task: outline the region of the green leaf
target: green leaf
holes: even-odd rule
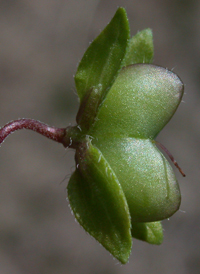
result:
[[[122,66],[127,66],[132,64],[141,63],[151,63],[153,60],[154,51],[153,44],[153,39],[152,30],[150,29],[146,29],[144,30],[139,32],[134,36],[130,39],[129,45],[125,56],[123,61]]]
[[[77,72],[75,76],[75,81],[78,94],[81,102],[87,91],[88,91],[92,88],[96,90],[101,93],[101,98],[103,98],[108,90],[111,86],[117,73],[121,66],[121,62],[125,54],[128,41],[130,33],[129,25],[126,12],[124,8],[118,8],[112,20],[96,39],[94,40],[86,51],[78,67]]]
[[[130,217],[129,211],[125,196],[116,176],[100,151],[89,143],[83,145],[79,149],[76,154],[77,168],[70,179],[68,187],[68,195],[70,204],[76,218],[86,231],[94,237],[98,241],[115,257],[123,264],[127,262],[130,254],[132,243]]]
[[[162,243],[163,239],[163,231],[161,222],[157,222],[141,223],[132,222],[132,237],[136,238],[137,239],[145,241],[151,244],[155,244],[158,245]]]

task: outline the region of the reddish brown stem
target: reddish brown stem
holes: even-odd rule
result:
[[[63,139],[65,135],[66,130],[65,128],[61,128],[51,127],[39,121],[31,119],[26,119],[25,118],[16,120],[10,122],[0,129],[0,145],[6,138],[6,137],[15,131],[21,129],[27,129],[32,130],[50,139],[63,144]]]
[[[173,163],[178,169],[179,171],[182,175],[183,177],[187,176],[185,174],[180,167],[172,155],[167,149],[166,147],[157,141],[154,142],[159,146],[159,147],[165,151],[165,152],[169,157]]]

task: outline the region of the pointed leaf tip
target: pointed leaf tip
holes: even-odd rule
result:
[[[75,76],[75,81],[78,94],[81,102],[87,91],[93,88],[97,90],[101,95],[101,99],[103,99],[108,89],[112,84],[121,66],[121,62],[124,57],[126,50],[127,45],[130,34],[129,24],[125,9],[119,7],[114,16],[110,22],[100,34],[90,45],[86,51],[78,67],[77,72]]]
[[[125,196],[116,176],[100,151],[88,143],[83,149],[83,151],[79,150],[76,154],[76,157],[78,168],[71,177],[68,186],[68,195],[70,204],[76,218],[86,231],[98,241],[116,258],[122,263],[125,264],[128,260],[131,250],[132,242],[130,216],[128,207]]]
[[[151,63],[153,60],[154,51],[153,42],[153,37],[152,30],[148,28],[143,30],[139,32],[134,36],[130,39],[126,54],[123,61],[123,66],[126,66],[139,63]]]

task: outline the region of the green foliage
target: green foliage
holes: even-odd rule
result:
[[[162,225],[160,221],[173,215],[179,208],[181,199],[179,187],[172,169],[169,163],[154,143],[154,139],[174,114],[181,100],[183,93],[183,84],[177,75],[163,68],[149,64],[153,58],[153,48],[152,33],[150,29],[143,30],[131,38],[127,16],[124,8],[119,8],[109,24],[91,44],[84,55],[80,63],[75,77],[75,81],[80,102],[80,106],[77,116],[77,126],[67,130],[66,142],[71,147],[76,149],[76,169],[71,177],[68,187],[69,202],[78,222],[115,257],[122,263],[127,263],[131,251],[132,237],[154,244],[161,244],[163,237]]]
[[[128,260],[132,243],[130,227],[130,217],[128,205],[121,186],[114,172],[100,151],[92,145],[89,140],[88,143],[82,146],[80,146],[76,153],[76,159],[78,168],[71,177],[68,187],[68,195],[71,206],[79,223],[83,226],[85,230],[91,234],[95,238],[118,259],[124,263]]]
[[[143,63],[151,63],[153,60],[153,53],[154,55],[153,48],[153,35],[151,29],[146,29],[144,30],[139,32],[129,40],[129,44],[127,48],[125,57],[124,57],[122,65],[127,66],[132,64]]]
[[[91,88],[95,89],[102,94],[102,97],[106,95],[106,93],[111,86],[113,82],[115,77],[121,66],[121,62],[123,59],[127,46],[129,39],[130,31],[127,16],[125,11],[123,8],[119,8],[111,21],[105,29],[101,33],[92,43],[86,51],[80,63],[75,76],[75,80],[77,91],[81,101],[85,95]]]

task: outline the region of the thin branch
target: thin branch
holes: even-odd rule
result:
[[[66,130],[65,128],[61,128],[51,127],[39,121],[33,119],[29,119],[23,118],[24,119],[20,119],[12,121],[8,123],[0,129],[0,144],[12,133],[17,130],[24,129],[28,129],[36,132],[50,139],[63,144],[63,139],[65,135]]]
[[[159,147],[165,151],[165,152],[169,157],[173,163],[178,169],[179,171],[182,175],[183,177],[187,176],[185,174],[180,167],[172,155],[167,149],[166,147],[157,141],[154,142],[159,146]]]

